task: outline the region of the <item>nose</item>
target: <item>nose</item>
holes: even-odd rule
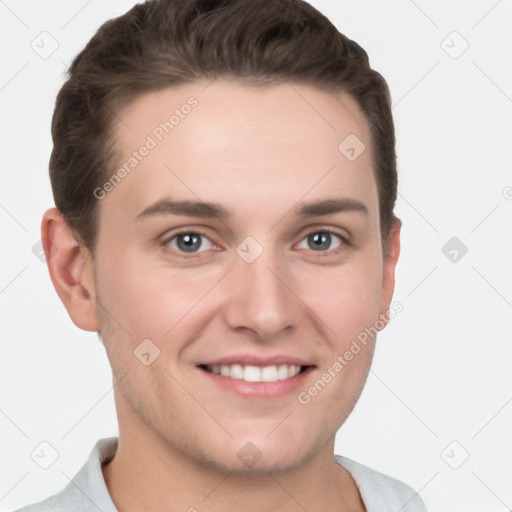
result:
[[[294,293],[292,279],[284,264],[266,250],[253,263],[248,263],[241,258],[237,257],[234,270],[229,273],[230,278],[227,284],[229,291],[224,310],[225,320],[231,329],[239,331],[249,331],[261,341],[271,340],[287,330],[291,331],[297,326],[301,313],[299,300]]]

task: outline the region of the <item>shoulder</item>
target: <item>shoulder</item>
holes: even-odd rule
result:
[[[79,510],[83,512],[98,512],[98,508],[103,512],[117,512],[111,500],[102,475],[101,466],[113,457],[117,448],[118,437],[99,439],[91,452],[88,459],[75,476],[61,491],[39,502],[23,507],[15,512],[68,512],[72,510]]]
[[[368,512],[383,512],[401,510],[401,512],[426,512],[426,508],[418,493],[408,485],[403,482],[346,457],[335,455],[336,462],[346,469],[350,473],[359,489],[362,498]]]
[[[58,493],[45,499],[40,502],[25,506],[17,511],[15,512],[62,512],[76,509],[76,507],[80,502],[78,494],[79,493],[78,488],[74,491],[67,486],[67,487]]]

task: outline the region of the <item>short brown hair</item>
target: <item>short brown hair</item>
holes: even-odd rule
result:
[[[50,177],[55,203],[77,239],[94,254],[99,223],[97,199],[93,193],[113,172],[117,150],[112,130],[117,111],[139,94],[198,80],[222,76],[253,85],[270,85],[288,82],[307,84],[329,92],[346,92],[356,100],[369,125],[373,166],[379,194],[380,227],[384,252],[395,216],[393,211],[397,193],[395,138],[389,90],[385,79],[370,67],[367,53],[356,43],[340,33],[324,15],[303,0],[151,0],[135,6],[123,15],[105,22],[73,61],[67,73],[67,80],[58,93],[52,123],[53,149],[50,160]]]

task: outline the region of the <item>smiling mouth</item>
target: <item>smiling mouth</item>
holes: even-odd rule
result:
[[[263,366],[259,366],[235,364],[229,365],[199,365],[199,368],[207,372],[229,378],[251,382],[274,382],[291,379],[308,370],[312,366],[302,366],[291,364],[286,364]]]

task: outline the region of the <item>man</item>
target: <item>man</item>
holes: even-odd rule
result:
[[[299,0],[149,1],[102,26],[73,63],[57,99],[52,127],[54,145],[49,168],[56,207],[44,213],[42,232],[51,279],[73,322],[82,329],[99,333],[112,366],[120,438],[100,439],[84,467],[61,493],[21,510],[188,511],[425,511],[422,501],[409,486],[333,452],[335,435],[356,404],[370,369],[377,333],[391,317],[394,274],[400,248],[400,221],[393,213],[396,191],[394,132],[388,88],[383,78],[369,67],[366,53],[308,4]]]

